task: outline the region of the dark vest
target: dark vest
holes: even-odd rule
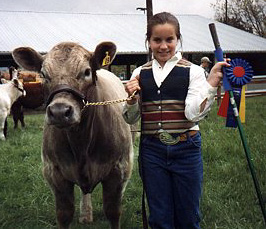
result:
[[[191,63],[182,59],[172,70],[162,83],[160,87],[158,87],[154,79],[152,71],[152,66],[151,62],[149,62],[143,66],[140,75],[141,96],[142,100],[141,104],[142,130],[142,134],[155,134],[161,129],[165,130],[170,133],[182,133],[186,131],[195,125],[195,123],[188,121],[184,114],[185,104],[185,100],[187,95],[189,84],[189,76]]]

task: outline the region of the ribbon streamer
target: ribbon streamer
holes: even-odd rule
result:
[[[253,70],[252,68],[247,61],[244,60],[239,58],[235,58],[237,59],[233,59],[229,62],[231,66],[226,68],[225,73],[226,71],[226,77],[228,80],[234,95],[237,109],[237,111],[233,111],[233,107],[229,101],[229,97],[228,92],[225,87],[225,94],[220,107],[217,114],[222,117],[226,117],[226,126],[228,127],[232,127],[236,128],[237,126],[236,120],[235,120],[234,116],[234,112],[238,112],[239,109],[239,115],[242,123],[246,122],[245,121],[245,85],[250,82],[253,76]]]

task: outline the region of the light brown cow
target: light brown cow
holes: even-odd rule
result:
[[[44,167],[43,172],[55,196],[57,220],[60,228],[68,228],[73,218],[74,210],[74,185],[78,185],[82,191],[80,222],[87,223],[92,221],[92,209],[90,194],[98,183],[102,183],[103,191],[103,207],[105,215],[110,222],[111,228],[115,229],[120,228],[121,203],[123,192],[132,170],[133,152],[130,128],[124,121],[122,115],[122,103],[103,106],[84,106],[84,100],[92,102],[111,100],[126,97],[123,84],[114,74],[101,68],[104,57],[109,54],[111,60],[115,57],[116,47],[112,42],[103,42],[97,46],[94,53],[88,51],[80,45],[70,42],[65,42],[57,45],[44,56],[41,55],[31,48],[25,47],[18,48],[13,51],[13,56],[17,64],[28,70],[41,72],[47,81],[46,85],[50,93],[47,106],[44,126],[42,158]]]

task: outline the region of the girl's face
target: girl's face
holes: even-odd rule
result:
[[[150,39],[149,42],[150,47],[153,53],[154,58],[159,62],[159,64],[163,67],[166,62],[167,61],[175,54],[176,48],[178,41],[175,28],[172,24],[166,23],[165,24],[161,24],[155,25],[152,29],[152,34]]]

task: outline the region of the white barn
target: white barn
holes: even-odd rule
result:
[[[127,65],[127,75],[130,74],[130,65],[139,65],[144,63],[147,58],[147,50],[145,46],[146,21],[146,17],[143,13],[129,14],[102,14],[90,12],[84,0],[80,0],[79,7],[73,7],[73,4],[77,5],[76,1],[71,0],[63,1],[54,1],[50,0],[44,4],[43,1],[25,0],[18,1],[0,1],[0,67],[7,67],[14,64],[11,53],[14,48],[21,46],[29,46],[42,53],[46,53],[49,50],[56,44],[62,41],[72,41],[77,42],[92,51],[100,41],[110,40],[117,44],[118,52],[113,64],[116,65]],[[217,31],[222,48],[227,55],[232,58],[237,57],[241,57],[249,61],[255,70],[256,75],[266,75],[266,39],[252,34],[198,15],[176,15],[180,23],[182,38],[182,47],[179,48],[187,59],[197,63],[204,54],[214,60],[214,47],[208,25],[215,22]],[[57,3],[51,6],[51,2]]]

